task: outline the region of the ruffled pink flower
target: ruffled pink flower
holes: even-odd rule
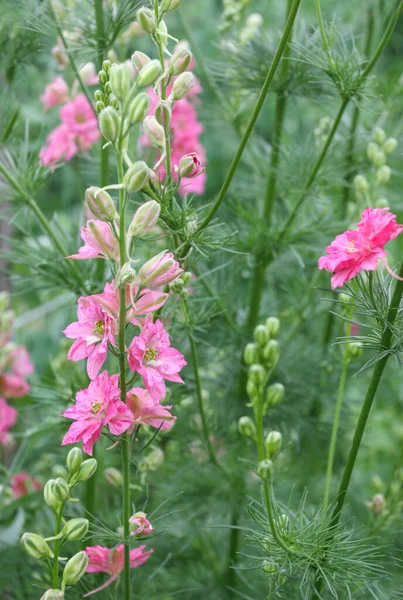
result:
[[[62,77],[58,76],[54,81],[46,86],[44,94],[40,98],[46,110],[63,103],[68,101],[69,95],[69,89],[66,83]]]
[[[77,145],[67,126],[65,124],[61,124],[52,131],[47,138],[46,145],[41,150],[39,156],[43,165],[55,168],[58,162],[62,160],[69,161],[77,154],[79,150]]]
[[[138,317],[148,315],[162,307],[168,298],[168,294],[157,291],[152,291],[148,289],[143,289],[139,292],[138,286],[134,285],[126,285],[126,318],[127,322],[131,322],[135,325],[139,326],[141,322]],[[120,299],[119,298],[119,290],[115,288],[113,284],[106,283],[103,293],[91,297],[98,302],[106,313],[112,318],[117,320],[119,316]]]
[[[29,391],[31,389],[29,384],[25,380],[22,376],[12,373],[6,373],[0,376],[0,394],[1,394],[9,398],[20,398],[25,396]]]
[[[92,456],[93,446],[100,436],[104,426],[108,426],[110,432],[114,435],[120,435],[130,428],[134,419],[133,415],[124,402],[120,401],[120,391],[118,387],[118,375],[108,376],[107,370],[90,382],[89,387],[76,393],[76,404],[67,409],[61,416],[75,420],[63,438],[62,445],[83,442],[83,451]]]
[[[5,445],[10,441],[10,436],[9,431],[15,423],[17,419],[17,413],[16,409],[10,406],[7,402],[5,398],[0,397],[0,444]]]
[[[363,213],[356,230],[349,230],[335,238],[331,245],[326,248],[328,255],[319,259],[319,268],[334,273],[331,283],[333,289],[340,287],[347,281],[356,276],[361,270],[373,271],[377,269],[379,258],[388,267],[384,260],[387,253],[383,247],[387,242],[396,238],[403,230],[403,225],[396,224],[396,215],[390,213],[388,208],[366,208]]]
[[[106,359],[108,351],[108,341],[112,346],[116,346],[115,336],[117,335],[118,329],[117,321],[109,314],[105,312],[100,304],[97,300],[97,296],[79,297],[78,304],[78,321],[71,324],[63,331],[64,335],[70,339],[76,340],[73,344],[68,354],[68,360],[77,361],[88,358],[87,365],[87,370],[88,376],[92,379],[97,376]]]
[[[141,424],[149,425],[157,429],[166,430],[170,429],[174,425],[176,418],[170,412],[172,406],[156,404],[150,395],[149,391],[143,388],[133,388],[128,392],[126,402],[133,414],[134,418],[134,424],[140,425]]]
[[[143,538],[155,531],[150,522],[147,518],[147,514],[141,511],[140,511],[131,516],[129,520],[131,535],[139,538]]]
[[[120,575],[124,569],[124,545],[122,544],[115,548],[111,549],[97,545],[92,547],[87,547],[85,550],[89,558],[87,573],[93,573],[104,572],[110,575],[110,578],[101,586],[85,595],[85,597],[100,591],[104,589],[116,580]],[[130,550],[130,568],[137,568],[146,562],[153,551],[153,549],[144,552],[145,544],[135,549]]]
[[[38,491],[42,489],[41,484],[33,477],[27,473],[21,472],[13,477],[10,482],[10,486],[14,499],[17,499],[24,496],[28,495],[34,491]]]
[[[29,384],[26,382],[25,377],[31,374],[34,370],[27,351],[25,347],[19,346],[14,349],[8,356],[6,361],[3,365],[3,372],[0,372],[0,394],[8,398],[17,398],[25,396],[29,392],[30,388]]]
[[[119,244],[110,227],[109,223],[98,220],[89,220],[86,227],[81,227],[81,231],[80,235],[84,242],[84,246],[80,247],[78,253],[70,256],[70,258],[79,260],[93,258],[103,258],[117,261],[119,258]]]
[[[154,403],[159,405],[159,402],[166,394],[165,380],[182,383],[184,383],[178,374],[187,363],[181,353],[171,346],[169,336],[160,320],[158,319],[154,324],[150,316],[146,321],[139,336],[134,337],[128,349],[128,359],[130,370],[139,372],[142,377]]]
[[[13,373],[22,377],[28,376],[33,373],[34,369],[28,353],[25,347],[19,346],[11,352],[9,357],[8,364]]]

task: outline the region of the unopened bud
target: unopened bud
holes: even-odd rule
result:
[[[268,330],[266,326],[264,325],[258,325],[255,329],[253,333],[254,338],[256,343],[260,346],[265,346],[266,344],[269,340],[270,335]]]
[[[64,592],[59,589],[48,589],[43,595],[40,600],[63,600],[64,598]]]
[[[160,7],[161,12],[171,12],[175,10],[181,6],[183,0],[162,0]]]
[[[367,155],[370,160],[373,161],[376,154],[380,151],[380,147],[374,142],[369,142],[367,146]]]
[[[371,487],[373,491],[379,493],[384,491],[385,490],[385,486],[384,482],[380,476],[376,474],[372,476],[371,481]]]
[[[337,297],[339,301],[343,303],[344,304],[348,304],[352,302],[352,297],[349,295],[344,293],[340,293]]]
[[[262,365],[258,364],[253,364],[249,367],[248,372],[248,379],[252,381],[258,386],[263,384],[266,378],[266,372]]]
[[[162,68],[161,64],[158,60],[154,59],[147,63],[140,71],[136,82],[139,87],[147,87],[153,84],[158,77],[162,74]]]
[[[124,100],[127,96],[129,92],[130,88],[130,78],[128,70],[125,64],[114,64],[111,68],[109,74],[111,90],[114,95],[120,102]]]
[[[151,144],[158,147],[163,148],[165,145],[165,134],[164,129],[157,121],[155,117],[149,116],[144,120],[144,131]]]
[[[102,68],[107,74],[112,66],[112,62],[108,59],[107,59],[103,61],[102,66]]]
[[[264,560],[261,564],[261,569],[266,573],[270,575],[273,575],[278,573],[279,569],[279,565],[276,563],[268,560]]]
[[[268,408],[276,405],[282,402],[285,394],[285,390],[284,386],[280,383],[274,383],[268,387],[265,400],[265,404]]]
[[[89,521],[84,518],[75,518],[66,522],[63,528],[62,532],[62,536],[68,541],[79,541],[83,539],[87,535],[89,527]]]
[[[192,60],[192,54],[189,49],[183,48],[174,53],[174,54],[170,59],[168,64],[171,72],[174,76],[180,75],[180,74],[184,73],[189,66]]]
[[[132,60],[133,65],[136,72],[139,73],[145,65],[151,61],[151,60],[147,55],[142,52],[138,51],[137,51],[133,53],[131,58]]]
[[[129,122],[133,125],[142,122],[148,114],[150,108],[151,102],[151,98],[146,92],[142,92],[136,96],[130,104],[127,111],[127,115]]]
[[[189,178],[193,178],[198,176],[204,172],[204,168],[199,157],[196,153],[192,152],[182,157],[177,168],[177,172],[180,177]]]
[[[115,487],[120,487],[123,483],[123,475],[118,469],[111,467],[105,469],[104,473],[105,477],[109,484],[110,484]]]
[[[357,192],[361,194],[366,194],[369,190],[369,185],[367,180],[365,176],[359,174],[355,176],[354,181],[354,185]]]
[[[347,344],[346,348],[346,352],[351,361],[358,358],[362,355],[363,349],[362,343],[358,342],[351,342]]]
[[[105,103],[102,101],[97,101],[95,104],[95,110],[98,114],[99,113],[105,108]]]
[[[63,479],[60,478],[56,479],[52,479],[47,482],[44,487],[44,498],[47,505],[55,511],[59,510],[61,505],[66,501],[69,495],[69,488],[66,482]]]
[[[80,481],[85,481],[89,479],[95,472],[97,468],[97,460],[93,458],[89,458],[91,459],[84,460],[81,465],[76,477],[78,483]]]
[[[62,587],[63,589],[67,586],[76,584],[82,577],[85,573],[88,565],[89,559],[88,555],[83,550],[75,555],[67,562],[63,572]]]
[[[134,283],[136,275],[136,271],[132,268],[130,262],[126,262],[121,268],[118,274],[117,280],[119,287],[125,286],[129,284]]]
[[[279,332],[280,328],[280,320],[276,317],[270,317],[265,321],[265,326],[269,334],[270,338],[276,338]]]
[[[108,106],[101,111],[99,115],[99,126],[102,136],[108,141],[112,143],[116,141],[118,135],[119,129],[119,118],[118,114],[116,110],[113,106]]]
[[[384,143],[386,135],[384,130],[380,128],[376,128],[374,131],[373,136],[374,141],[378,144],[381,145]]]
[[[378,185],[382,185],[387,183],[390,180],[392,171],[390,167],[386,165],[384,165],[377,169],[376,176],[376,181]]]
[[[257,399],[259,394],[259,390],[256,384],[250,379],[248,379],[246,387],[246,391],[251,401],[251,405],[253,405]]]
[[[257,468],[257,473],[260,478],[265,481],[269,480],[271,478],[273,471],[273,464],[271,460],[269,459],[265,459],[261,461],[260,461]]]
[[[380,167],[386,164],[386,156],[384,152],[382,151],[380,151],[376,153],[373,158],[373,163],[375,167]]]
[[[244,361],[247,366],[249,366],[257,362],[258,358],[257,348],[255,344],[254,343],[250,343],[245,346],[244,355]]]
[[[171,122],[172,114],[172,103],[167,100],[162,100],[156,105],[154,113],[156,119],[160,125],[165,125]]]
[[[99,82],[104,85],[105,85],[108,80],[108,75],[104,69],[103,69],[99,71],[98,76]]]
[[[22,546],[29,556],[39,560],[52,557],[53,556],[52,552],[50,548],[44,539],[40,536],[36,534],[27,532],[22,535],[21,542]]]
[[[139,191],[146,186],[150,179],[150,169],[144,161],[138,161],[133,163],[126,172],[123,179],[123,184],[126,189],[129,193],[134,193]]]
[[[271,339],[267,344],[263,350],[263,355],[265,366],[269,369],[273,369],[276,365],[279,359],[279,344],[277,340]]]
[[[119,215],[116,210],[114,202],[108,192],[98,187],[92,186],[85,191],[85,199],[87,207],[92,216],[96,219],[109,222],[117,219]]]
[[[183,98],[189,93],[194,84],[194,75],[188,71],[181,74],[175,81],[172,88],[172,91],[169,97],[170,100],[175,101],[181,100]]]
[[[255,424],[251,418],[247,416],[244,416],[239,419],[238,426],[238,430],[241,435],[254,439],[256,435],[256,428]]]
[[[393,153],[396,149],[398,145],[398,142],[396,138],[391,138],[387,139],[382,148],[385,153],[389,154]]]
[[[156,29],[156,23],[154,11],[145,7],[143,7],[138,10],[136,15],[137,21],[144,32],[151,34],[155,33]]]
[[[148,455],[147,459],[152,470],[156,470],[157,469],[163,464],[165,457],[164,453],[160,448],[156,448]]]
[[[159,203],[153,200],[147,202],[138,208],[129,227],[128,234],[130,238],[136,237],[140,237],[145,234],[157,223],[160,213],[161,207]]]
[[[275,454],[281,450],[282,444],[282,436],[280,432],[276,431],[271,431],[267,436],[265,442],[265,447],[267,455],[271,458]]]

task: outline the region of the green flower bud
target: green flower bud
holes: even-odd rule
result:
[[[369,190],[369,185],[367,180],[365,176],[358,174],[354,179],[354,185],[357,192],[361,194],[366,194]]]
[[[62,536],[68,541],[79,541],[83,539],[87,535],[89,527],[89,521],[84,518],[75,518],[66,522],[63,528],[62,532]]]
[[[351,296],[348,296],[350,295],[344,293],[340,293],[337,297],[339,301],[345,304],[349,304],[352,300]]]
[[[374,142],[370,142],[367,146],[367,155],[370,160],[373,161],[376,155],[380,150],[380,149],[379,145]]]
[[[151,116],[147,116],[144,121],[143,127],[145,133],[152,145],[161,148],[165,147],[165,141],[166,141],[164,128],[158,123],[155,117]]]
[[[135,280],[136,275],[136,271],[132,268],[130,262],[126,262],[121,268],[118,274],[117,280],[118,282],[119,287],[129,284],[133,283]]]
[[[94,92],[94,98],[96,102],[100,101],[104,101],[104,95],[102,91],[98,89]]]
[[[175,76],[179,75],[184,73],[189,66],[192,60],[192,54],[189,49],[183,48],[174,53],[174,54],[170,59],[168,64],[171,72]]]
[[[390,167],[386,165],[384,165],[377,169],[376,176],[376,181],[378,185],[382,185],[387,183],[390,180],[392,171]]]
[[[145,235],[158,221],[160,213],[161,207],[159,203],[153,200],[150,200],[139,207],[135,213],[128,231],[128,235],[130,239],[134,237],[136,238]]]
[[[373,135],[373,138],[376,143],[380,145],[381,145],[384,143],[386,135],[384,130],[380,128],[375,128]]]
[[[258,358],[257,348],[255,344],[254,343],[250,343],[245,346],[244,355],[244,360],[245,364],[249,366],[257,362]]]
[[[136,19],[140,26],[143,31],[149,34],[154,34],[156,30],[156,23],[154,11],[148,8],[142,7],[137,12]]]
[[[99,113],[105,108],[105,103],[102,101],[97,101],[95,105],[95,110],[98,114]]]
[[[132,57],[131,57],[134,69],[138,74],[144,66],[151,61],[150,57],[144,53],[139,51],[135,51],[132,55]]]
[[[160,467],[163,463],[165,459],[165,457],[164,453],[160,448],[156,448],[149,454],[147,458],[152,470],[155,470]]]
[[[104,87],[105,92],[109,97],[112,93],[112,89],[111,86],[110,81],[107,81]],[[115,99],[115,96],[114,97]]]
[[[280,328],[280,322],[278,318],[274,317],[270,317],[266,320],[265,325],[268,331],[270,338],[276,338],[279,332]]]
[[[376,474],[372,476],[371,481],[371,489],[376,493],[380,493],[384,491],[385,489],[385,485],[381,477],[380,476]]]
[[[391,138],[387,139],[382,148],[382,149],[386,154],[390,154],[394,152],[398,146],[398,142],[396,138]]]
[[[191,282],[193,277],[191,272],[189,271],[185,271],[182,276],[184,283],[184,285],[189,285]]]
[[[386,164],[386,156],[384,152],[382,151],[380,151],[376,153],[373,159],[373,163],[375,167],[380,167]]]
[[[153,84],[157,78],[161,75],[163,70],[160,61],[155,59],[150,61],[144,65],[139,73],[137,80],[137,85],[140,87],[147,87]]]
[[[156,106],[154,113],[156,119],[159,124],[162,125],[168,124],[171,120],[172,116],[172,103],[169,101],[165,101],[161,100]]]
[[[251,380],[249,378],[247,382],[246,389],[247,393],[252,403],[256,400],[259,394],[259,390],[255,383]]]
[[[272,575],[277,574],[279,570],[279,565],[276,563],[268,560],[264,560],[261,564],[261,569],[266,573]]]
[[[114,64],[111,68],[109,74],[111,90],[113,94],[114,94],[118,101],[122,101],[126,99],[130,89],[130,78],[128,70],[126,64]]]
[[[181,6],[183,0],[162,0],[160,7],[161,12],[163,13],[167,12],[171,12],[175,10]]]
[[[120,487],[123,483],[123,475],[118,469],[111,467],[104,469],[104,474],[106,479],[108,483],[115,487]]]
[[[194,76],[191,72],[187,71],[178,76],[173,85],[169,100],[176,101],[183,99],[190,91],[194,84]]]
[[[127,117],[129,121],[132,125],[142,122],[148,114],[150,108],[151,100],[150,96],[146,92],[142,92],[136,96],[130,104],[127,111]]]
[[[254,338],[256,343],[260,346],[265,346],[268,341],[270,336],[267,327],[264,325],[258,325],[255,329],[253,333]]]
[[[85,191],[85,198],[86,206],[95,219],[108,222],[118,218],[118,214],[116,210],[114,202],[108,192],[100,188],[92,186]]]
[[[113,106],[108,106],[101,111],[99,115],[99,125],[102,136],[108,141],[112,143],[116,141],[119,131],[119,126],[120,122],[118,114],[116,110]]]
[[[249,367],[248,372],[248,379],[258,386],[263,384],[266,378],[266,372],[262,365],[258,364],[253,364]]]
[[[270,480],[271,477],[273,473],[273,464],[271,460],[269,459],[265,459],[261,461],[260,461],[257,468],[257,474],[262,480],[266,481]]]
[[[97,468],[97,461],[93,458],[89,458],[91,459],[84,460],[81,465],[76,477],[77,482],[81,481],[85,481],[89,479],[95,472]]]
[[[285,390],[284,386],[280,383],[276,383],[269,386],[267,390],[266,395],[265,404],[267,408],[274,406],[282,402],[285,394]]]
[[[282,444],[282,436],[280,432],[276,431],[271,431],[267,436],[265,442],[265,447],[267,455],[271,457],[275,454],[281,450]]]
[[[88,565],[89,559],[88,555],[83,550],[75,555],[67,562],[63,572],[62,587],[63,590],[67,586],[76,584],[82,577],[85,573]]]
[[[256,428],[255,424],[250,417],[246,416],[244,416],[239,419],[238,426],[238,430],[241,435],[254,439],[255,439],[256,433]]]
[[[105,85],[108,80],[108,76],[105,70],[102,69],[98,74],[99,82],[104,85]]]
[[[60,478],[52,479],[47,482],[44,487],[44,498],[47,505],[55,511],[59,510],[61,505],[66,501],[69,496],[69,488],[66,482]]]
[[[151,170],[144,161],[137,161],[131,165],[125,174],[123,180],[123,184],[126,189],[129,193],[134,193],[139,191],[145,187],[148,183],[150,179],[150,174]]]
[[[63,600],[64,598],[64,592],[63,592],[59,589],[50,589],[45,592],[41,598],[41,600]]]
[[[112,66],[112,62],[108,59],[107,59],[103,61],[102,65],[102,69],[108,73],[110,69]]]
[[[269,369],[273,369],[276,365],[279,359],[279,345],[277,340],[271,339],[267,344],[263,350],[263,355],[265,366]]]
[[[346,352],[350,360],[353,360],[359,358],[362,354],[363,350],[363,346],[362,343],[358,342],[351,342],[346,345]]]
[[[36,534],[27,532],[22,535],[21,542],[22,546],[29,556],[39,560],[47,558],[51,558],[53,555],[50,548],[44,539],[40,536]]]

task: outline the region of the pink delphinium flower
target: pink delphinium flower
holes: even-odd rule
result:
[[[74,137],[76,141],[78,148],[82,151],[88,150],[94,143],[100,139],[100,133],[98,126],[97,119],[90,104],[84,94],[80,93],[70,102],[66,104],[61,108],[60,113],[61,122],[67,126]]]
[[[150,395],[149,391],[143,388],[132,388],[127,394],[127,405],[133,413],[134,419],[134,424],[145,424],[161,430],[168,430],[174,425],[176,418],[170,412],[172,406],[156,404]]]
[[[147,518],[147,514],[141,511],[140,511],[131,516],[129,520],[131,535],[140,538],[146,537],[146,536],[155,531],[150,522]]]
[[[115,336],[117,335],[118,327],[116,320],[104,311],[95,296],[78,298],[78,322],[71,323],[63,332],[66,337],[77,340],[73,343],[68,354],[68,360],[77,361],[88,358],[87,365],[87,373],[92,380],[99,372],[106,359],[108,351],[108,341],[112,346],[116,346]]]
[[[17,410],[8,404],[5,398],[0,397],[0,444],[5,445],[9,442],[10,438],[9,430],[15,423],[17,419]]]
[[[403,230],[403,225],[396,224],[396,215],[390,213],[388,208],[366,208],[356,230],[349,230],[335,238],[331,245],[326,248],[328,255],[319,259],[319,268],[334,273],[331,282],[333,289],[340,287],[347,281],[354,277],[363,270],[372,271],[376,270],[379,258],[390,273],[390,269],[385,260],[386,253],[384,246],[387,242],[396,238]]]
[[[140,316],[145,316],[161,308],[168,298],[168,294],[160,291],[152,291],[148,289],[142,289],[139,294],[138,285],[126,285],[126,320],[138,326],[142,322],[137,318]],[[116,320],[119,318],[120,301],[119,298],[119,290],[112,284],[106,283],[103,293],[91,297],[98,302],[106,313]]]
[[[66,83],[62,77],[58,76],[55,80],[46,86],[44,94],[40,98],[46,110],[63,103],[68,101],[69,95],[69,89]]]
[[[104,589],[116,580],[120,575],[124,569],[124,545],[122,544],[115,548],[111,549],[97,545],[92,547],[87,547],[85,550],[89,558],[87,573],[93,573],[104,572],[110,575],[110,578],[102,585],[96,589],[86,594],[85,597],[100,591]],[[137,568],[146,562],[153,551],[153,549],[144,552],[145,544],[135,549],[130,550],[130,568]]]
[[[49,135],[45,146],[41,150],[39,155],[42,163],[45,166],[50,166],[51,168],[55,168],[58,162],[62,160],[70,161],[78,152],[78,147],[74,140],[74,136],[72,136],[67,126],[63,124],[55,128]]]
[[[3,372],[0,372],[0,394],[1,394],[8,398],[17,398],[25,396],[30,389],[30,385],[26,382],[25,377],[31,374],[34,370],[27,351],[24,347],[20,346],[11,351],[3,367]]]
[[[100,257],[118,261],[119,257],[119,244],[110,227],[109,223],[98,220],[89,220],[86,227],[81,227],[81,237],[86,244],[79,248],[78,254],[71,255],[69,258],[80,260],[92,258],[98,258]]]
[[[103,427],[107,425],[112,435],[120,435],[130,428],[134,419],[133,415],[124,402],[120,401],[120,391],[118,387],[118,375],[109,376],[106,370],[89,383],[89,388],[77,392],[75,405],[67,409],[61,416],[75,420],[63,439],[62,445],[83,441],[83,449],[87,454],[92,455],[94,443],[99,439]]]
[[[169,336],[160,320],[153,323],[152,319],[148,318],[143,327],[139,336],[135,337],[132,341],[128,350],[128,359],[130,370],[139,372],[142,377],[154,403],[158,404],[161,399],[165,396],[166,392],[164,380],[182,383],[184,383],[178,374],[187,363],[182,354],[174,348],[170,346],[170,341]]]
[[[42,489],[41,484],[37,480],[27,473],[21,472],[13,477],[10,482],[10,487],[12,491],[13,497],[16,499],[27,495],[34,491],[38,491]]]

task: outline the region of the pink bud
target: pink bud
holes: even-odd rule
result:
[[[146,513],[140,511],[134,514],[129,520],[130,526],[130,530],[132,535],[137,537],[142,538],[146,536],[154,531],[154,529],[148,519]]]
[[[193,152],[183,156],[181,159],[177,168],[177,172],[180,177],[193,178],[198,176],[203,173],[205,169],[202,165],[200,160],[197,154]]]
[[[158,220],[161,206],[155,200],[150,200],[138,208],[134,216],[128,232],[129,238],[142,236],[145,234],[153,227]]]
[[[132,61],[134,68],[137,73],[139,73],[145,65],[149,63],[151,59],[145,54],[139,51],[137,51],[132,54]]]
[[[151,259],[142,266],[139,272],[139,277],[142,287],[148,287],[152,289],[158,287],[166,285],[175,281],[181,274],[183,272],[179,265],[175,260],[173,254],[166,251],[165,250]]]
[[[152,145],[163,148],[165,144],[165,134],[164,129],[157,121],[155,117],[149,116],[145,118],[143,125],[145,133]]]

